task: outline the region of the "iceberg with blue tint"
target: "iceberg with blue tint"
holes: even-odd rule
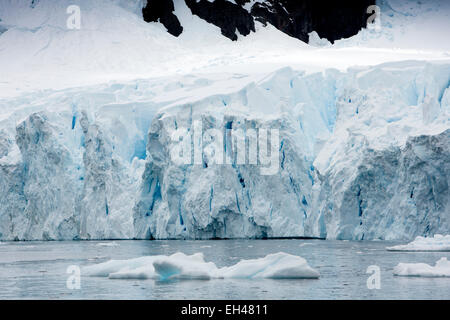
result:
[[[229,279],[312,279],[320,278],[319,272],[309,266],[306,260],[301,257],[281,252],[267,255],[266,257],[257,259],[243,260],[232,266],[219,268],[212,262],[205,262],[202,252],[191,255],[186,255],[183,253],[179,252],[169,256],[160,255],[143,257],[127,260],[112,260],[91,266],[87,266],[82,269],[82,274],[90,276],[107,277],[111,279],[155,279],[159,280],[180,279],[190,280]]]
[[[399,245],[385,248],[389,251],[450,251],[450,235],[445,236],[437,234],[432,237],[427,237],[429,238],[419,236],[413,241],[407,244],[403,245]]]
[[[446,277],[450,277],[450,261],[443,257],[438,260],[434,266],[429,265],[425,263],[400,263],[395,267],[393,271],[394,275],[398,276],[413,277],[431,277],[435,278]]]

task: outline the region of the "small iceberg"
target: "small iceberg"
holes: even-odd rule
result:
[[[320,277],[319,272],[309,266],[307,262],[304,258],[281,252],[273,254],[270,254],[263,258],[247,260],[243,260],[229,267],[218,268],[213,262],[206,262],[202,253],[197,253],[189,256],[179,252],[169,256],[162,255],[141,257],[128,260],[112,260],[91,266],[87,266],[82,269],[82,274],[90,276],[107,277],[111,279],[154,279],[158,280],[177,279],[204,279],[202,280],[215,279],[237,278],[244,279],[260,279],[264,278],[275,279],[315,279]]]
[[[448,259],[444,257],[436,262],[435,266],[431,266],[427,264],[423,263],[399,263],[394,269],[393,273],[397,276],[422,277],[450,277],[450,261],[446,260]]]
[[[436,234],[431,238],[427,238],[419,236],[413,241],[405,245],[399,245],[385,248],[389,251],[450,251],[450,235],[443,236],[443,235]]]
[[[96,244],[96,246],[108,247],[112,247],[119,246],[119,244],[113,241],[114,242],[101,242]]]

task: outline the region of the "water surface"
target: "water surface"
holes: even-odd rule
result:
[[[450,252],[387,252],[384,247],[399,244],[391,241],[360,241],[286,240],[235,240],[216,241],[114,241],[115,246],[101,246],[107,241],[28,242],[0,242],[0,299],[450,299],[450,278],[409,278],[393,276],[392,269],[400,262],[421,262],[433,264],[441,257],[450,258]],[[114,280],[105,278],[81,276],[81,290],[71,290],[66,287],[68,265],[84,266],[98,263],[113,259],[128,259],[148,255],[169,255],[176,252],[188,254],[203,252],[206,261],[212,261],[219,267],[235,264],[242,259],[258,258],[280,251],[304,257],[312,267],[319,271],[321,275],[320,279],[276,280],[267,279],[259,280],[226,279],[214,280],[184,280],[166,281],[144,280]],[[378,265],[381,271],[381,289],[369,290],[366,283],[370,274],[365,274],[369,265]]]

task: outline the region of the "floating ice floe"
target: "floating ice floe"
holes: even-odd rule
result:
[[[155,279],[159,280],[176,279],[222,279],[226,278],[259,279],[263,278],[282,279],[319,278],[319,272],[309,266],[307,262],[304,258],[281,252],[273,254],[270,254],[263,258],[247,260],[243,260],[229,267],[218,268],[213,262],[206,262],[202,253],[197,253],[189,256],[179,252],[169,256],[160,255],[152,256],[148,256],[127,260],[112,260],[91,266],[87,266],[82,269],[82,274],[90,276],[107,277],[111,279]]]
[[[446,260],[448,259],[444,257],[436,262],[435,266],[432,266],[425,263],[399,263],[394,269],[393,274],[399,276],[424,277],[450,277],[450,261]]]
[[[103,242],[95,244],[98,246],[107,247],[112,247],[119,246],[119,244],[115,242]]]
[[[419,236],[413,241],[405,245],[399,245],[385,248],[389,251],[450,251],[450,235],[443,236],[443,235],[436,234],[431,238],[427,238]]]

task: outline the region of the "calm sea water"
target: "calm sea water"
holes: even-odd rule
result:
[[[450,258],[450,252],[407,253],[403,252],[388,252],[384,248],[399,242],[367,242],[308,240],[228,240],[224,241],[115,241],[116,246],[100,246],[106,241],[49,242],[0,242],[0,299],[214,299],[450,299],[450,278],[415,278],[393,277],[392,268],[400,262],[421,262],[433,264],[441,257]],[[71,290],[67,288],[67,267],[71,265],[85,266],[106,261],[110,259],[128,259],[148,255],[162,254],[167,255],[177,252],[189,254],[203,252],[206,260],[215,262],[217,266],[233,265],[242,259],[257,258],[280,251],[301,256],[307,259],[309,264],[320,272],[321,276],[318,280],[184,280],[171,281],[139,280],[113,280],[105,278],[87,277],[81,276],[81,290]],[[381,289],[368,290],[366,282],[369,276],[366,272],[369,265],[378,265],[381,271]]]

